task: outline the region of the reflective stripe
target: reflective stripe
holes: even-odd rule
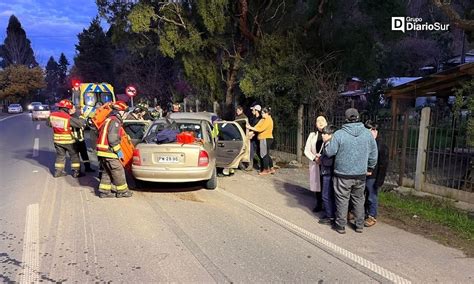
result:
[[[55,168],[64,168],[65,166],[65,164],[57,163],[55,163]]]
[[[91,161],[89,160],[84,160],[81,162],[85,163],[89,163]]]
[[[96,147],[97,145],[97,149],[107,151],[109,147],[107,146],[109,145],[101,144],[97,144]]]
[[[112,185],[110,184],[99,184],[99,189],[110,190],[112,189]]]
[[[97,151],[97,156],[103,157],[114,158],[118,158],[117,154],[108,152],[101,151]]]
[[[68,141],[54,141],[54,143],[59,144],[72,144],[75,142],[72,140]]]
[[[100,143],[97,144],[100,145],[105,145],[105,140],[108,134],[107,131],[108,133],[108,127],[111,121],[111,120],[109,117],[106,121],[103,129],[104,133],[102,133],[102,135]]]
[[[128,189],[128,185],[126,184],[122,184],[124,185],[120,185],[116,186],[117,191],[124,191]]]
[[[121,148],[120,144],[119,143],[118,145],[114,146],[113,149],[116,153],[117,152],[122,149]]]
[[[71,163],[71,168],[80,168],[80,163]]]

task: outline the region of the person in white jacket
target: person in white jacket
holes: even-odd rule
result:
[[[327,119],[323,116],[318,116],[316,119],[316,131],[310,133],[306,141],[304,154],[309,160],[310,191],[315,192],[316,198],[316,205],[312,212],[318,212],[322,210],[321,180],[320,171],[319,158],[320,158],[323,146],[322,133],[323,128],[327,126]]]

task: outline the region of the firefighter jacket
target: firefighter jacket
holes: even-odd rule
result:
[[[71,144],[75,142],[72,132],[72,128],[82,128],[85,126],[85,122],[83,119],[71,117],[71,115],[65,110],[61,110],[51,113],[50,117],[48,118],[47,125],[53,128],[53,139],[54,143],[59,144]]]
[[[81,142],[84,141],[84,128],[80,128],[72,127],[72,132],[73,138],[77,141]],[[79,119],[84,119],[76,113],[74,116],[71,117]]]
[[[122,127],[122,122],[118,115],[112,115],[106,119],[104,123],[101,127],[99,131],[99,135],[97,141],[97,156],[102,157],[119,159],[117,153],[122,150],[120,145],[122,137],[126,135],[125,131]]]

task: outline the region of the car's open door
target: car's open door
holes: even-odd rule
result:
[[[216,121],[214,127],[218,127],[218,133],[216,145],[216,166],[220,168],[237,168],[240,161],[246,152],[246,141],[245,143],[246,136],[244,132],[237,122],[229,121]]]
[[[151,125],[152,121],[144,120],[124,120],[123,123],[123,127],[125,131],[129,136],[134,146],[135,146],[143,140],[144,135],[146,132],[149,126]]]
[[[246,127],[247,123],[248,125],[248,120],[247,118],[243,118],[241,119],[236,119],[235,122],[237,122],[239,126],[245,134],[245,140],[244,138],[245,148],[245,152],[243,156],[241,157],[240,161],[243,162],[249,162],[250,160],[250,151],[251,137],[249,132],[250,132]]]

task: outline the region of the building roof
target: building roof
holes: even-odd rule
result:
[[[403,83],[388,90],[385,95],[387,97],[394,97],[402,99],[413,99],[419,97],[434,96],[441,97],[445,97],[453,95],[453,88],[459,87],[464,82],[473,78],[474,76],[474,63],[466,63],[447,70],[436,73],[410,81]]]

